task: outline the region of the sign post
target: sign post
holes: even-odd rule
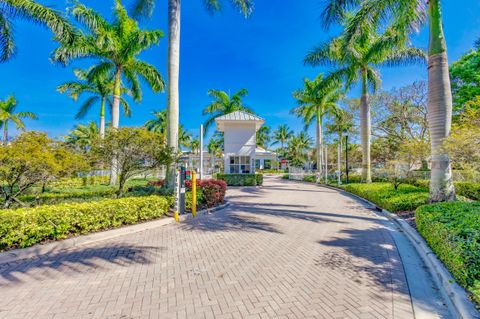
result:
[[[196,171],[194,170],[192,170],[191,174],[192,180],[191,178],[192,186],[192,213],[193,217],[196,217],[197,207],[197,203],[196,184]]]
[[[175,168],[175,181],[174,188],[175,192],[174,209],[174,218],[177,223],[179,220],[180,199],[180,174],[179,170]]]
[[[204,161],[203,152],[204,147],[203,144],[203,134],[204,136],[203,124],[201,124],[200,127],[200,162],[199,175],[199,179],[202,180],[203,178],[203,170],[204,164],[203,166]]]

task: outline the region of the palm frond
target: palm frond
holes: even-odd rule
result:
[[[75,119],[80,119],[84,118],[94,104],[99,101],[99,97],[97,96],[92,96],[85,100],[85,101],[81,106],[75,117]]]
[[[152,16],[155,6],[155,0],[135,0],[132,5],[132,6],[131,10],[134,17],[137,18],[148,17],[148,18]]]
[[[0,62],[5,62],[11,58],[15,55],[16,49],[15,43],[13,37],[13,32],[11,23],[6,15],[0,12]]]
[[[409,47],[410,48],[405,48],[396,50],[386,58],[382,64],[386,66],[401,66],[415,64],[423,64],[427,61],[427,56],[426,52],[422,50],[417,48],[413,48]]]
[[[32,112],[24,111],[22,112],[18,112],[17,115],[19,118],[26,118],[34,120],[38,119],[37,115]]]
[[[148,63],[141,61],[136,61],[135,65],[134,67],[136,71],[141,77],[152,89],[156,93],[164,90],[165,83],[161,75],[157,69],[152,65]]]
[[[332,25],[336,23],[341,23],[345,17],[345,13],[349,11],[359,4],[361,2],[358,0],[328,0],[321,14],[321,18],[323,27],[327,29]]]
[[[72,14],[75,19],[84,26],[92,33],[97,35],[103,33],[104,33],[110,29],[110,25],[102,16],[92,9],[87,7],[81,3],[77,3],[71,11]]]

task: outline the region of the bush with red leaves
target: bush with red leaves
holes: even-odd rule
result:
[[[210,208],[224,203],[225,193],[226,193],[227,185],[223,180],[217,180],[210,179],[208,180],[196,180],[197,189],[202,192],[202,197],[201,201],[203,206]],[[191,180],[186,180],[186,186],[187,190],[191,191],[192,184]]]

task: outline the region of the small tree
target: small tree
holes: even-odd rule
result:
[[[103,163],[111,163],[114,159],[118,164],[118,185],[117,196],[122,196],[124,190],[124,186],[128,179],[136,175],[144,173],[150,170],[155,169],[163,165],[170,165],[174,160],[171,150],[165,146],[165,144],[157,134],[150,132],[144,128],[120,128],[120,129],[109,131],[104,140],[98,139],[95,143],[92,149],[92,153],[98,162]]]
[[[409,169],[408,168],[408,164],[403,163],[398,161],[392,161],[387,163],[385,170],[385,175],[388,180],[393,186],[395,190],[398,190],[399,186],[405,181],[408,176]]]
[[[79,156],[72,153],[60,144],[47,137],[45,133],[31,132],[25,132],[17,138],[9,145],[0,146],[0,192],[4,201],[4,207],[8,207],[14,202],[25,205],[17,198],[36,185],[43,184],[50,179],[65,174],[84,162]]]

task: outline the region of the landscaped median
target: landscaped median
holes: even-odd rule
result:
[[[228,186],[259,186],[263,185],[263,175],[261,174],[217,174],[216,179],[225,181],[226,182]]]
[[[17,248],[23,248],[45,241],[63,239],[69,237],[108,229],[150,220],[161,217],[167,213],[171,203],[170,198],[153,195],[142,197],[131,197],[119,199],[107,199],[91,202],[39,206],[30,208],[0,210],[0,251]]]
[[[476,303],[480,305],[480,202],[467,203],[463,202],[454,202],[450,203],[443,203],[423,206],[417,209],[415,214],[417,228],[419,232],[425,239],[431,248],[452,274],[459,284],[471,292],[473,298]]]

